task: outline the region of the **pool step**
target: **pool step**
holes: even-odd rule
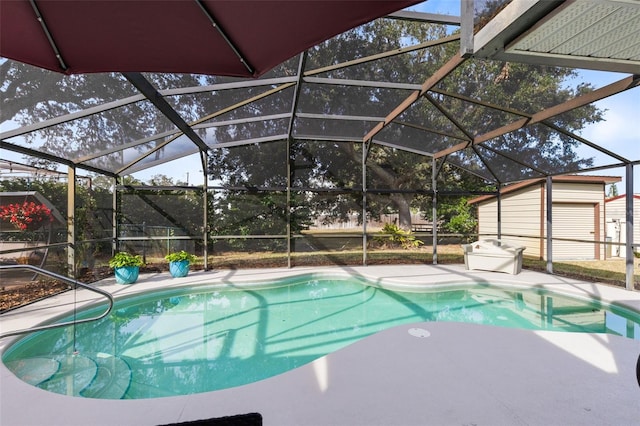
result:
[[[59,369],[60,365],[59,361],[45,357],[36,357],[13,361],[6,363],[6,367],[22,380],[29,384],[36,386],[52,377]]]
[[[91,358],[81,355],[71,355],[69,356],[64,355],[54,357],[60,364],[59,370],[51,377],[37,386],[42,389],[60,394],[74,396],[80,396],[80,392],[90,384],[96,376],[97,370],[97,364]]]
[[[120,358],[109,354],[99,353],[92,357],[97,366],[97,373],[93,381],[79,393],[84,397],[90,398],[113,399],[122,399],[130,386],[132,373],[128,364]]]
[[[23,381],[48,391],[65,395],[107,399],[119,399],[123,398],[131,383],[131,369],[125,361],[118,357],[103,353],[89,353],[91,354],[58,355],[51,358],[43,357],[36,357],[7,363],[8,368]]]

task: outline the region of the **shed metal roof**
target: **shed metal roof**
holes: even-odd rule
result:
[[[619,72],[640,73],[640,2],[635,0],[572,0],[560,1],[537,0],[533,1],[512,1],[493,19],[478,32],[474,41],[473,49],[476,56],[504,60]]]

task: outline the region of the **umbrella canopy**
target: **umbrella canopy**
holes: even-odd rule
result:
[[[302,51],[344,31],[419,2],[414,0],[382,1],[281,1],[143,0],[116,1],[110,0],[79,1],[67,0],[14,0],[0,2],[0,56],[67,74],[107,72],[156,72],[210,74],[243,77],[256,77]]]

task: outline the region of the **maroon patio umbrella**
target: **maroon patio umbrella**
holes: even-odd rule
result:
[[[346,30],[419,2],[415,0],[381,1],[324,1],[312,0],[284,1],[142,0],[0,0],[0,56],[48,69],[69,74],[104,72],[173,72],[196,73],[246,77],[256,77],[304,50]]]

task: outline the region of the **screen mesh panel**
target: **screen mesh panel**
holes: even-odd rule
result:
[[[291,156],[292,162],[292,180],[291,187],[296,188],[362,188],[362,154],[361,145],[345,142],[313,141],[297,141],[292,146]]]
[[[210,185],[217,185],[233,187],[239,186],[260,188],[279,187],[287,187],[287,163],[288,159],[287,148],[287,143],[283,141],[264,143],[217,149],[211,152],[208,165]]]
[[[358,120],[357,118],[349,119],[340,119],[342,116],[326,116],[326,118],[317,118],[297,117],[294,123],[293,136],[302,139],[316,139],[336,138],[339,140],[349,140],[358,141],[374,127],[379,121]]]
[[[210,228],[214,236],[247,236],[252,235],[283,236],[287,234],[287,228],[286,193],[280,192],[252,191],[230,191],[214,190],[213,195],[213,208],[210,220]]]
[[[294,93],[293,88],[283,85],[272,85],[268,86],[259,86],[247,88],[231,89],[185,95],[166,97],[167,101],[182,114],[186,122],[209,123],[217,121],[228,121],[254,117],[258,117],[291,112]],[[279,87],[283,89],[279,91],[273,91]]]

